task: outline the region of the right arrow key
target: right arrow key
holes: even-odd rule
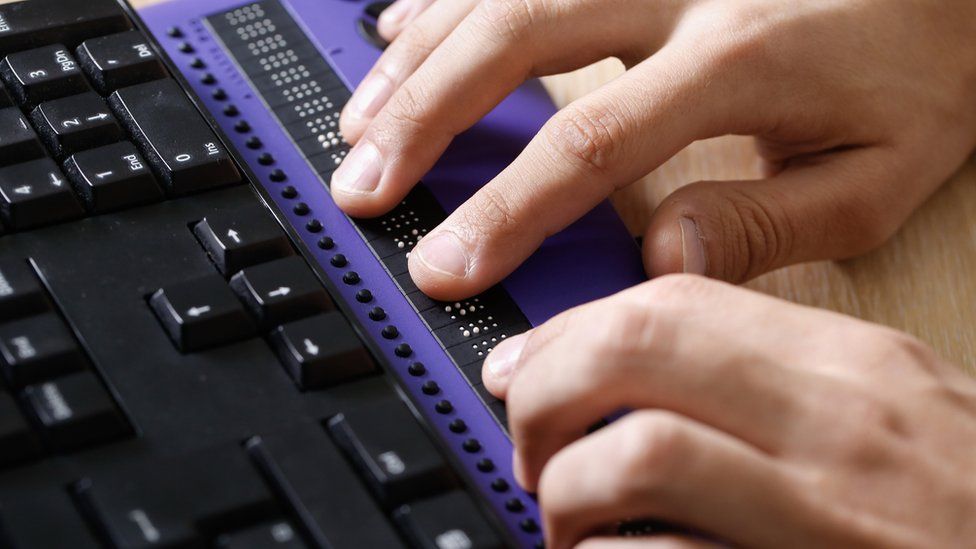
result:
[[[254,334],[255,327],[241,304],[219,275],[213,274],[162,288],[151,296],[149,304],[171,338],[180,350],[186,352],[196,351],[248,338]]]
[[[321,312],[332,310],[334,306],[326,291],[302,258],[298,255],[243,269],[230,280],[231,287],[243,301],[252,314],[257,317],[260,325],[266,329]]]

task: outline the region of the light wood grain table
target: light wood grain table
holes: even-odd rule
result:
[[[976,374],[976,163],[970,161],[951,180],[918,211],[889,243],[865,257],[840,263],[824,262],[787,268],[760,278],[747,285],[753,289],[800,303],[830,309],[907,331],[929,343],[943,356]],[[617,195],[613,201],[634,234],[641,234],[650,215],[662,198],[681,185],[700,180],[742,179],[758,176],[758,162],[750,138],[728,137],[695,143],[649,176]],[[545,82],[556,102],[562,106],[611,79],[623,69],[618,62],[610,60],[570,74],[547,78]],[[131,0],[137,7],[161,0]]]

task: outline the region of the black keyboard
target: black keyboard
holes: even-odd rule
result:
[[[510,541],[443,448],[407,404],[347,309],[250,182],[247,172],[132,11],[115,0],[32,0],[0,6],[0,379],[0,547],[16,549],[186,547],[244,548],[372,547],[497,548]],[[382,323],[386,312],[375,306],[369,317]],[[361,290],[355,299],[368,304],[370,292]],[[500,493],[511,489],[502,480],[494,485]],[[424,366],[415,362],[410,371],[422,375]],[[526,518],[525,531],[538,531]],[[397,337],[391,325],[383,336]],[[491,472],[490,459],[478,465]],[[332,246],[325,234],[318,245]]]

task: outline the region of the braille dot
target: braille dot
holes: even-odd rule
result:
[[[251,126],[247,121],[241,120],[236,123],[234,127],[238,133],[246,133],[251,130]],[[250,148],[255,148],[254,146]],[[250,147],[250,143],[248,146]],[[257,142],[260,143],[260,141]]]
[[[298,191],[292,186],[288,186],[283,189],[281,193],[283,197],[289,199],[295,199],[298,195]]]
[[[256,137],[250,137],[246,142],[246,146],[250,149],[254,150],[259,149],[263,147],[263,143],[260,138]],[[242,133],[248,131],[245,128]],[[238,129],[237,131],[243,131]]]
[[[413,352],[411,346],[406,343],[401,343],[396,347],[395,352],[396,355],[402,358],[406,358],[411,356]]]
[[[287,175],[282,169],[276,169],[269,173],[269,179],[273,182],[282,182],[287,180]]]
[[[467,431],[467,425],[463,420],[459,419],[454,419],[449,425],[449,429],[454,433],[460,434]]]
[[[412,362],[408,367],[408,373],[413,376],[418,377],[424,375],[426,372],[426,367],[420,362]],[[463,425],[463,421],[459,420],[455,420],[455,422],[461,422]],[[454,423],[452,421],[452,426]]]
[[[238,108],[234,105],[228,105],[224,108],[223,112],[225,116],[232,117],[238,116],[240,113]]]
[[[206,85],[212,85],[216,83],[216,77],[211,73],[207,73],[201,78],[201,82]]]
[[[316,233],[320,232],[323,228],[323,225],[320,220],[316,219],[312,219],[306,223],[306,228],[309,232]],[[358,275],[355,275],[356,281],[358,283]],[[356,282],[348,282],[352,284]]]
[[[367,289],[364,289],[357,292],[356,297],[357,301],[361,303],[370,303],[373,299],[373,295],[371,291]]]
[[[260,165],[267,166],[271,165],[275,163],[275,159],[273,155],[269,153],[262,153],[258,158],[258,162]]]
[[[399,330],[393,325],[388,325],[382,329],[381,335],[386,339],[393,339],[399,336]]]
[[[509,490],[510,486],[508,482],[503,478],[497,478],[492,481],[491,486],[492,489],[497,492],[505,492]]]
[[[212,96],[215,100],[220,101],[225,101],[228,97],[226,91],[220,88],[218,88],[212,92]]]
[[[193,53],[195,50],[193,46],[187,42],[182,42],[178,47],[179,51],[180,51],[184,53]]]
[[[368,314],[371,320],[376,321],[381,321],[387,318],[387,315],[384,309],[380,307],[375,307],[370,310]]]
[[[180,38],[184,36],[183,32],[180,28],[173,26],[175,27],[170,27],[167,31],[168,36],[175,38]]]
[[[310,209],[308,205],[304,202],[300,202],[294,206],[293,211],[296,215],[302,216],[306,215],[310,213]]]
[[[539,528],[537,522],[531,518],[527,518],[520,521],[519,525],[522,530],[528,533],[533,533],[537,532]]]
[[[191,68],[198,69],[202,69],[206,67],[206,63],[200,58],[194,58],[191,62],[190,64]]]
[[[422,392],[427,395],[437,395],[440,391],[439,385],[433,380],[430,380],[425,382],[422,386]]]
[[[525,508],[523,502],[518,498],[512,498],[506,501],[505,506],[508,511],[515,513],[523,511]]]
[[[345,267],[348,263],[347,258],[342,254],[336,254],[331,258],[330,262],[332,266],[339,268]]]
[[[471,438],[466,440],[462,444],[462,448],[467,452],[471,453],[475,453],[481,450],[481,443],[476,439]]]
[[[353,271],[349,271],[343,275],[343,282],[348,285],[354,285],[359,283],[361,281],[359,274]]]
[[[488,458],[483,458],[477,462],[476,466],[478,470],[485,473],[493,471],[496,468],[492,460]],[[503,478],[499,480],[504,480]]]
[[[441,414],[448,414],[452,412],[454,408],[451,402],[447,400],[441,400],[435,404],[435,411]]]

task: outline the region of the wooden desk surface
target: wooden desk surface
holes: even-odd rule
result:
[[[929,343],[943,356],[976,374],[976,163],[972,160],[918,211],[889,243],[865,257],[840,263],[826,262],[797,266],[766,275],[750,283],[751,288],[800,303],[830,309],[909,332]],[[640,182],[620,193],[613,201],[634,234],[642,234],[647,219],[660,200],[680,185],[700,180],[739,179],[758,176],[757,161],[750,138],[728,137],[696,143]],[[546,79],[546,84],[557,103],[561,106],[597,87],[623,70],[616,61],[607,61],[570,74]],[[160,0],[131,0],[135,6],[147,5]]]

